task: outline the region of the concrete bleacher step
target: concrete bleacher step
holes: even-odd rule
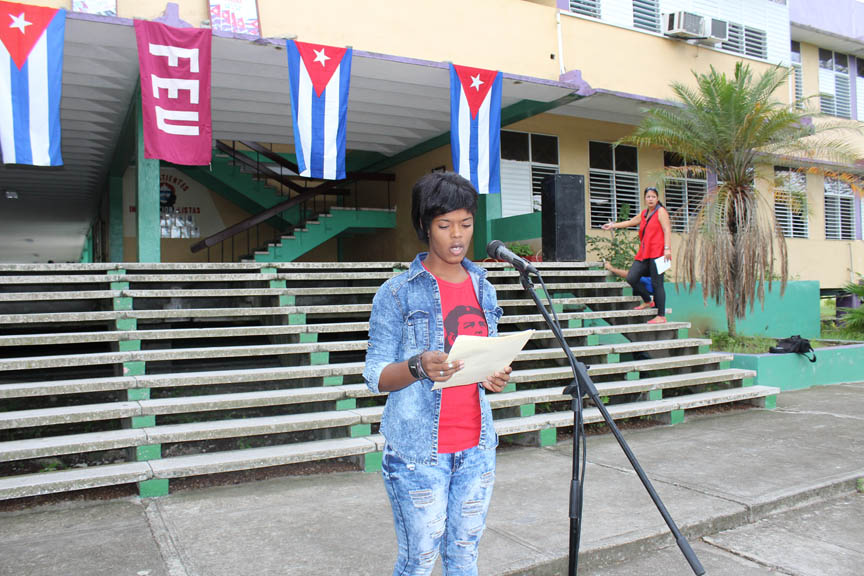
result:
[[[0,459],[9,471],[39,469],[41,458],[54,458],[67,465],[91,467],[0,478],[0,499],[158,479],[163,491],[169,478],[225,472],[347,456],[360,456],[382,450],[383,439],[373,433],[383,411],[384,395],[373,395],[361,380],[371,301],[381,283],[408,268],[409,262],[345,263],[253,263],[177,264],[122,263],[83,265],[0,265],[0,401],[15,399],[0,415]],[[616,418],[663,415],[705,404],[756,400],[771,395],[772,389],[748,386],[753,372],[727,368],[731,355],[703,353],[710,340],[686,337],[687,323],[646,324],[657,310],[632,311],[638,297],[622,295],[626,284],[608,276],[598,263],[537,263],[575,355],[590,364],[589,371]],[[489,395],[502,435],[572,425],[572,414],[556,412],[568,404],[561,391],[572,376],[560,349],[508,263],[484,263],[505,313],[500,325],[501,335],[533,326],[533,342],[516,358],[512,380],[517,391]],[[91,464],[107,458],[142,458],[140,462],[107,465]],[[236,450],[249,444],[277,446]]]
[[[0,384],[0,399],[53,395],[75,394],[139,388],[163,388],[175,386],[198,386],[220,384],[230,384],[318,377],[356,375],[362,372],[363,362],[346,362],[348,363],[295,366],[273,368],[187,372],[175,374],[156,374],[102,378],[93,378]],[[606,354],[626,354],[638,351],[667,350],[705,346],[711,343],[708,339],[669,339],[648,342],[613,344],[572,348],[576,356],[600,356]],[[527,359],[533,354],[544,354],[531,350],[524,350]],[[558,358],[563,352],[553,350],[548,352]],[[544,336],[551,337],[551,332]]]
[[[371,303],[346,305],[275,306],[223,308],[201,308],[138,310],[46,312],[30,313],[0,313],[0,325],[35,324],[57,324],[79,322],[113,321],[130,318],[145,320],[170,320],[194,318],[254,317],[275,316],[304,313],[315,315],[331,316],[342,313],[367,314],[371,311]],[[637,298],[625,296],[596,296],[592,297],[567,298],[568,304],[583,304],[587,305],[636,302]],[[257,295],[262,296],[276,297],[289,294],[291,289],[269,289],[272,293]],[[529,305],[529,300],[507,300],[515,305]],[[51,300],[56,293],[45,292],[46,299]],[[107,291],[118,296],[128,291]],[[214,298],[224,291],[218,290],[213,293]],[[17,297],[17,293],[5,295]],[[104,296],[109,299],[114,296]]]
[[[368,330],[368,322],[343,322],[336,325],[317,324],[313,325],[261,325],[172,329],[121,331],[115,330],[14,335],[0,335],[0,347],[54,345],[105,342],[117,342],[127,340],[156,340],[218,338],[227,338],[300,334],[306,332],[351,332]],[[568,313],[579,319],[635,318],[653,316],[656,311],[648,310],[625,310],[593,311]],[[507,305],[515,305],[514,300]],[[575,301],[584,299],[565,299]]]
[[[18,498],[135,482],[156,478],[175,478],[261,468],[309,461],[360,455],[383,450],[384,439],[379,434],[356,438],[342,438],[284,445],[183,456],[125,464],[113,464],[95,467],[22,475],[0,478],[0,500]],[[614,405],[607,408],[614,419],[648,416],[728,402],[755,402],[778,393],[779,389],[763,386],[752,386],[743,388],[700,393],[654,401]],[[572,426],[572,412],[555,412],[524,417],[503,419],[495,422],[496,429],[501,436],[555,428]],[[600,422],[602,417],[596,408],[590,407],[582,411],[586,423]]]
[[[129,362],[145,362],[223,358],[254,357],[293,354],[306,354],[317,352],[361,351],[366,349],[366,341],[340,341],[342,342],[273,344],[162,349],[115,352],[31,356],[0,359],[0,372],[9,371],[117,364]],[[565,337],[576,337],[597,334],[616,334],[672,331],[689,327],[688,323],[672,323],[662,324],[625,324],[567,329],[562,330]],[[540,320],[539,315],[511,317],[513,322],[536,322]],[[553,336],[551,331],[538,330],[533,337],[544,338]],[[559,314],[562,319],[566,319],[567,314]],[[510,333],[501,331],[501,336]]]
[[[687,410],[712,405],[746,401],[754,401],[776,395],[781,391],[777,388],[764,386],[750,386],[746,387],[706,392],[651,401],[644,401],[607,406],[608,411],[614,420],[629,418],[666,414],[676,410]],[[495,421],[496,429],[501,436],[553,428],[573,426],[573,412],[567,411],[538,414],[530,416]],[[603,422],[602,414],[595,406],[583,409],[583,417],[586,424]]]
[[[357,398],[373,396],[363,384],[335,386],[303,388],[154,399],[39,409],[0,412],[0,430],[144,416],[202,412],[317,402],[334,402],[348,398]],[[598,390],[607,395],[617,395],[680,386],[691,386],[714,382],[752,378],[756,373],[738,369],[722,369],[702,372],[597,383]],[[673,367],[715,365],[730,356],[714,354],[629,362],[589,367],[591,377],[620,374],[628,374],[635,371],[646,372]],[[549,369],[514,370],[512,380],[515,384],[543,381],[567,380],[573,376],[568,367],[557,367]],[[515,397],[532,402],[553,401],[547,398],[549,390],[532,389],[489,396],[494,408]],[[276,380],[286,369],[263,371],[258,376]],[[362,365],[353,364],[354,370],[362,370]]]

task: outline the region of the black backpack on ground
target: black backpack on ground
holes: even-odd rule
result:
[[[794,335],[787,338],[779,339],[776,346],[769,347],[769,352],[774,354],[797,353],[803,355],[811,362],[816,362],[816,356],[809,340],[800,337],[800,335]],[[812,357],[807,355],[812,352]]]

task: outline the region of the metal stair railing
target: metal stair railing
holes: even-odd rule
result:
[[[240,141],[240,144],[256,154],[255,160],[238,149],[236,140],[230,145],[222,141],[216,141],[216,148],[237,163],[254,171],[253,178],[277,181],[281,187],[285,186],[297,195],[210,236],[191,246],[192,253],[208,249],[208,262],[211,261],[210,248],[220,246],[220,261],[225,261],[225,242],[230,241],[230,260],[235,261],[235,241],[240,234],[246,233],[246,251],[251,254],[256,250],[251,242],[251,235],[254,228],[255,247],[277,242],[284,233],[278,231],[274,234],[269,234],[262,244],[261,224],[286,211],[299,206],[299,217],[295,223],[289,222],[288,235],[296,229],[304,227],[308,221],[317,219],[319,215],[328,211],[329,207],[325,197],[334,195],[344,197],[350,191],[336,188],[353,182],[355,186],[354,195],[354,209],[359,209],[356,183],[361,180],[387,182],[387,207],[392,209],[390,190],[390,182],[395,181],[395,175],[382,173],[351,172],[346,174],[346,179],[326,181],[312,188],[299,185],[281,171],[274,170],[259,160],[261,156],[283,168],[295,173],[299,170],[297,166],[277,153],[256,142]],[[318,197],[322,197],[323,208],[319,210]],[[313,201],[312,210],[309,209],[309,200]]]

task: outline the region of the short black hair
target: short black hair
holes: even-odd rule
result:
[[[477,208],[477,191],[469,181],[455,172],[435,172],[424,175],[416,182],[412,190],[412,208],[411,212],[412,222],[419,239],[428,243],[428,232],[432,220],[436,217],[456,210],[464,209],[475,216]]]

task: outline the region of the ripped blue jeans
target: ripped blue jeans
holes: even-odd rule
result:
[[[383,454],[382,473],[393,512],[398,544],[398,554],[393,576],[417,576],[431,574],[440,552],[444,576],[476,576],[479,541],[485,528],[485,521],[493,489],[495,473],[495,449],[482,450],[476,447],[461,452],[437,455],[437,464],[407,463],[386,445]]]

